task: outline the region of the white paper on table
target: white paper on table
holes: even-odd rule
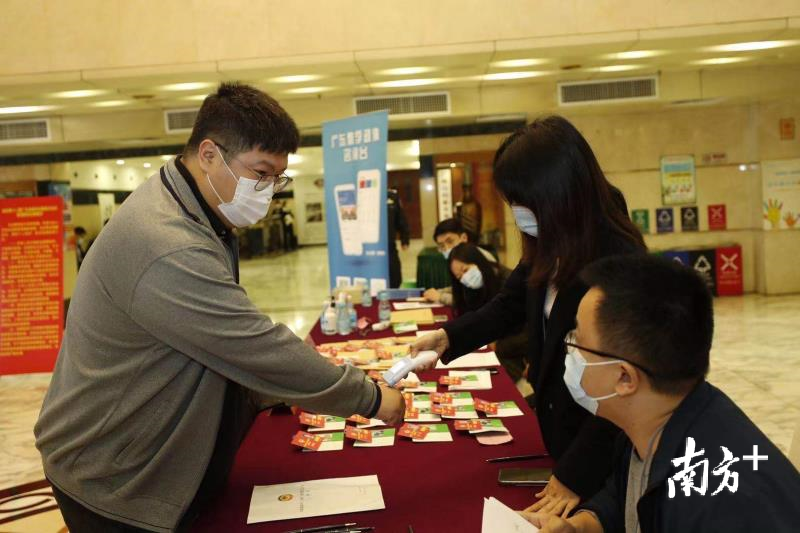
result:
[[[325,425],[322,427],[315,427],[311,426],[308,428],[308,432],[318,432],[341,431],[345,430],[346,419],[339,417],[329,416],[325,416]]]
[[[418,443],[437,442],[452,442],[453,439],[448,427],[447,424],[433,424],[435,425],[427,424],[432,430],[422,439],[412,439],[412,442]]]
[[[456,409],[456,413],[452,416],[443,414],[441,418],[448,419],[453,419],[466,420],[478,418],[478,414],[474,407],[468,406],[462,406]]]
[[[467,354],[456,359],[445,365],[441,360],[437,361],[436,369],[472,368],[479,367],[500,366],[499,360],[495,352],[491,351],[492,352],[475,352]]]
[[[331,515],[385,509],[385,505],[377,475],[326,479],[262,486],[254,486],[247,520],[248,524],[271,521]]]
[[[490,390],[492,386],[491,376],[489,371],[466,371],[450,370],[448,374],[452,377],[463,377],[471,375],[474,375],[478,377],[477,381],[470,381],[472,382],[463,381],[461,385],[450,385],[448,391],[455,391],[478,390]]]
[[[526,520],[516,512],[505,505],[493,497],[488,499],[484,498],[484,503],[482,525],[482,533],[493,533],[497,532],[512,533],[536,533],[541,530]]]
[[[443,307],[443,305],[438,303],[414,302],[393,302],[393,306],[395,310],[406,310],[417,309],[436,308]]]
[[[438,422],[442,420],[441,416],[437,414],[430,412],[424,412],[421,408],[419,414],[416,418],[405,417],[404,422]]]

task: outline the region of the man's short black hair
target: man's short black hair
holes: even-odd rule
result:
[[[295,122],[276,100],[265,93],[251,86],[236,82],[227,82],[221,84],[216,92],[206,97],[199,111],[185,150],[187,154],[196,150],[204,139],[211,139],[220,144],[227,150],[226,159],[257,148],[262,151],[278,154],[295,153],[298,147],[300,138]]]
[[[435,242],[437,237],[446,233],[453,233],[460,235],[466,232],[460,220],[453,218],[448,218],[438,223],[435,228],[433,237]]]
[[[713,299],[704,281],[694,270],[674,261],[648,254],[607,257],[591,264],[582,271],[580,277],[589,286],[601,289],[602,296],[595,312],[603,351],[632,359],[651,372],[650,381],[654,390],[667,394],[683,394],[705,378],[709,367],[709,356],[713,334]]]
[[[77,235],[85,235],[86,233],[86,231],[84,227],[80,226],[76,226],[74,229],[74,233]]]

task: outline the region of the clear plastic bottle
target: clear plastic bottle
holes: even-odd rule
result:
[[[382,290],[379,294],[379,321],[384,322],[389,321],[391,316],[391,305],[388,297],[388,293]]]
[[[350,293],[347,296],[347,308],[351,331],[357,330],[357,323],[358,319],[356,310],[354,309],[354,305]]]
[[[321,320],[321,326],[323,334],[328,335],[335,335],[337,332],[337,315],[334,298],[331,296],[330,301],[326,301],[326,307]]]
[[[336,303],[337,325],[337,332],[341,335],[347,335],[351,332],[349,315],[345,298],[344,297],[344,293],[342,293],[339,299]]]
[[[368,283],[363,286],[362,299],[362,307],[368,308],[372,306],[372,298],[369,283]]]

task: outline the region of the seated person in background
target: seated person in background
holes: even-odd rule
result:
[[[454,218],[450,218],[442,221],[435,227],[434,234],[434,239],[438,249],[447,260],[452,249],[459,244],[470,242],[469,235],[459,220]],[[452,305],[453,301],[451,287],[444,288],[428,288],[423,295],[427,301],[437,303],[441,303],[445,305]],[[478,249],[489,262],[496,263],[496,258],[489,252],[479,247]]]
[[[713,332],[713,298],[696,272],[673,262],[651,256],[619,256],[601,260],[587,267],[580,276],[590,288],[579,305],[576,330],[567,335],[565,382],[576,401],[591,412],[609,420],[623,429],[616,449],[614,469],[604,489],[578,508],[571,518],[524,512],[525,517],[544,532],[562,532],[797,531],[800,526],[800,473],[724,392],[705,381]]]
[[[448,264],[451,278],[453,308],[455,316],[479,309],[500,291],[511,272],[508,268],[496,262],[490,262],[478,246],[463,242],[450,249]],[[528,335],[524,328],[516,334],[497,340],[493,347],[501,363],[515,383],[522,378],[526,363],[526,351],[528,347]]]

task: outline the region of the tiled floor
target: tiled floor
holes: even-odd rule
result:
[[[710,380],[728,394],[785,453],[788,449],[800,417],[800,370],[798,318],[800,314],[800,295],[777,297],[750,296],[716,299],[716,326]],[[256,305],[275,321],[283,322],[303,338],[320,314],[327,287],[328,273],[326,247],[311,247],[279,257],[242,262],[241,282]],[[0,489],[43,478],[39,458],[33,443],[32,428],[49,381],[49,374],[7,376],[0,379]],[[415,278],[415,256],[423,244],[416,240],[408,251],[402,252],[404,279]]]

